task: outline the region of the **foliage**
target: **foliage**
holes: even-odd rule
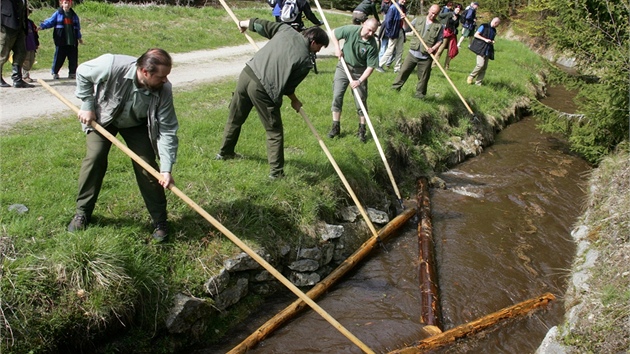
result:
[[[580,112],[585,114],[586,118],[571,125],[567,131],[573,150],[583,155],[591,162],[595,163],[612,151],[621,142],[628,139],[629,132],[628,119],[628,77],[630,77],[630,58],[628,54],[630,28],[628,3],[620,0],[611,1],[563,0],[535,0],[529,8],[530,23],[540,23],[540,25],[527,28],[529,34],[547,41],[559,51],[576,58],[580,71],[596,75],[599,79],[597,83],[583,83],[576,101]],[[562,126],[562,123],[553,122],[544,127],[552,131],[554,126]]]

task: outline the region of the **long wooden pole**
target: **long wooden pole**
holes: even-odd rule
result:
[[[476,118],[474,113],[468,104],[454,84],[445,70],[439,62],[439,60],[432,53],[428,53],[437,65],[453,88],[458,96],[465,106],[466,108],[473,117]],[[429,49],[427,45],[420,35],[411,23],[407,17],[405,17],[405,20],[413,32],[421,42],[425,49]],[[402,15],[402,10],[395,0],[391,2]]]
[[[239,21],[233,12],[224,0],[219,0],[222,5],[236,24],[240,32],[241,28]],[[251,36],[250,37],[247,33],[243,32],[244,35],[253,47],[257,50],[259,50],[259,48]]]
[[[373,235],[374,236],[379,236],[373,224],[370,219],[365,210],[359,201],[353,190],[349,184],[343,173],[340,169],[334,158],[319,135],[306,114],[301,107],[299,112],[314,135],[318,141],[320,146],[331,163],[354,202]]]
[[[431,203],[429,193],[428,181],[425,176],[418,179],[418,194],[417,199],[419,219],[418,228],[419,258],[419,274],[421,297],[421,322],[427,325],[424,329],[433,334],[442,333],[441,320],[441,309],[438,294],[438,280],[435,266],[434,247],[434,243],[432,231],[431,212]]]
[[[172,183],[168,188],[208,221],[270,273],[296,295],[306,303],[345,336],[349,339],[366,353],[374,353],[371,349],[364,344],[324,310],[307,296],[270,264],[243,242],[240,239],[175,186]],[[158,180],[162,179],[161,174],[143,160],[104,128],[94,121],[92,121],[91,126],[118,147],[126,154]],[[40,78],[38,82],[69,107],[78,113],[79,109]]]
[[[550,293],[546,293],[538,297],[533,298],[503,309],[485,316],[479,319],[459,326],[434,336],[425,339],[410,347],[395,350],[390,352],[390,354],[407,354],[424,352],[435,349],[453,342],[460,338],[476,333],[496,324],[500,321],[524,315],[538,308],[546,306],[552,301],[556,299],[554,295]]]
[[[358,102],[363,113],[364,113],[367,124],[373,137],[378,151],[383,162],[395,193],[402,208],[404,209],[403,200],[386,157],[368,114],[367,109],[361,100],[361,96],[357,88],[352,88],[354,96]],[[334,35],[318,0],[314,1],[322,18],[330,37],[334,36]],[[340,58],[341,64],[350,82],[354,80],[342,55]]]
[[[389,223],[383,228],[379,230],[378,236],[373,236],[364,243],[349,257],[324,279],[317,284],[305,294],[310,298],[314,300],[325,294],[328,290],[332,286],[367,256],[377,246],[378,242],[383,242],[389,238],[398,228],[406,223],[415,213],[415,208],[406,209],[406,210]],[[302,301],[298,299],[265,323],[239,344],[227,353],[230,354],[242,354],[255,347],[258,343],[266,338],[273,332],[294,317],[301,311],[306,308],[306,304]]]

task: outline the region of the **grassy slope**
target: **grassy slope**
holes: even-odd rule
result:
[[[3,312],[13,332],[3,332],[3,352],[50,348],[61,342],[85,339],[101,328],[116,328],[119,320],[128,323],[132,317],[144,332],[138,336],[147,340],[155,326],[160,326],[170,297],[175,291],[203,297],[203,282],[220,269],[224,260],[239,250],[173,194],[169,194],[172,240],[159,246],[148,243],[149,219],[134,181],[128,158],[118,151],[110,152],[109,169],[95,214],[95,225],[82,233],[68,234],[64,229],[74,211],[77,171],[84,153],[84,137],[71,113],[54,119],[26,123],[0,136],[0,206]],[[177,93],[174,98],[180,122],[180,151],[174,175],[180,189],[240,238],[253,247],[285,244],[306,246],[315,243],[315,224],[320,220],[334,222],[334,210],[351,202],[338,177],[302,118],[285,105],[284,116],[287,179],[275,182],[268,181],[263,129],[254,113],[245,125],[237,148],[245,160],[219,162],[211,160],[219,148],[233,81],[229,80]],[[463,137],[472,130],[470,116],[443,75],[436,69],[429,85],[429,98],[423,101],[411,99],[417,79],[412,77],[399,95],[389,90],[394,75],[375,73],[370,80],[370,116],[394,170],[403,198],[415,195],[415,177],[443,167],[440,161],[449,153],[445,143],[454,136]],[[154,45],[174,52],[182,52],[246,42],[222,9],[158,8],[139,9],[86,2],[75,7],[81,17],[86,44],[80,48],[81,62],[107,52],[136,55]],[[543,61],[518,42],[498,40],[496,60],[490,63],[485,87],[465,86],[465,77],[474,65],[474,55],[465,48],[452,62],[449,76],[482,120],[498,119],[524,97],[531,97]],[[351,97],[347,96],[342,122],[343,138],[325,142],[362,204],[381,208],[394,196],[373,140],[361,145],[354,136],[357,122]],[[335,60],[319,60],[320,75],[310,75],[296,92],[320,135],[325,136],[330,124],[331,83]],[[50,33],[43,32],[38,66],[49,67],[52,49]],[[237,17],[270,17],[268,8],[235,10]],[[30,211],[21,215],[8,211],[9,204],[24,203]],[[326,16],[333,27],[349,22],[346,16]],[[31,16],[37,20],[49,16],[53,9],[37,11]],[[229,316],[216,326],[223,330]]]

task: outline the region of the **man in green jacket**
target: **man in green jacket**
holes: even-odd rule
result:
[[[441,45],[443,38],[443,27],[436,17],[440,10],[440,5],[434,4],[429,9],[427,16],[419,19],[414,19],[412,24],[416,30],[421,36],[428,49],[424,46],[416,36],[411,37],[409,52],[402,65],[401,69],[391,88],[399,92],[413,70],[417,65],[417,71],[418,81],[414,97],[420,99],[424,99],[427,91],[427,85],[430,77],[431,67],[433,60],[430,54],[435,54]]]
[[[174,182],[171,171],[176,159],[178,144],[177,131],[179,126],[173,103],[172,87],[167,78],[172,69],[172,60],[169,54],[161,48],[150,49],[138,58],[124,55],[106,54],[79,65],[76,74],[76,96],[83,101],[78,117],[86,134],[87,152],[82,164],[79,177],[79,190],[76,205],[76,213],[67,230],[71,232],[84,229],[90,221],[107,169],[109,152],[112,143],[97,131],[92,130],[91,124],[94,120],[114,136],[120,133],[126,142],[127,147],[155,169],[161,172],[162,177],[159,181],[134,162],[133,167],[139,188],[153,222],[154,230],[152,238],[159,243],[167,237],[167,204],[164,189]],[[160,156],[160,167],[156,162],[156,155]]]
[[[360,120],[357,135],[362,142],[366,143],[366,119],[358,100],[362,101],[363,105],[367,110],[368,79],[378,64],[378,45],[374,37],[378,27],[378,21],[372,18],[365,21],[361,26],[353,25],[341,26],[334,31],[332,40],[335,47],[335,55],[339,58],[343,57],[353,80],[348,79],[341,60],[337,65],[333,81],[333,96],[332,109],[333,125],[327,137],[331,138],[340,135],[340,121],[344,96],[348,86],[356,89],[360,97],[355,97],[355,103]],[[343,50],[338,41],[342,39],[344,39]]]
[[[267,154],[271,179],[282,178],[284,174],[283,124],[281,118],[282,99],[285,94],[290,98],[292,108],[298,113],[302,105],[295,94],[296,88],[304,79],[312,68],[310,53],[316,53],[329,44],[329,39],[325,31],[318,27],[311,27],[300,33],[287,24],[254,18],[244,21],[240,21],[241,33],[248,29],[270,39],[254,56],[246,65],[240,75],[229,107],[230,111],[224,132],[223,142],[216,160],[223,160],[236,158],[235,147],[239,138],[241,127],[245,122],[252,108],[255,108],[266,131],[267,139]]]

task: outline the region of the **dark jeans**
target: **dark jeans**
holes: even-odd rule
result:
[[[80,170],[79,179],[79,186],[76,209],[76,213],[91,217],[108,167],[108,156],[112,143],[106,138],[96,131],[90,131],[86,137],[87,151]],[[153,176],[139,165],[133,161],[133,168],[140,191],[153,222],[167,221],[167,203],[164,189]],[[156,161],[156,157],[148,135],[148,131],[145,125],[129,128],[118,129],[111,124],[104,128],[113,135],[120,133],[126,143],[128,148],[154,168],[159,171]]]
[[[391,88],[399,91],[407,80],[415,67],[417,66],[417,71],[418,81],[416,89],[416,96],[421,97],[425,97],[427,90],[427,85],[430,77],[431,67],[433,61],[430,56],[428,59],[419,59],[409,53],[407,54],[400,71]]]
[[[270,166],[270,171],[272,174],[283,172],[284,160],[284,151],[283,128],[280,106],[276,104],[267,93],[261,83],[255,77],[251,70],[246,67],[241,73],[229,107],[230,111],[224,132],[223,142],[219,153],[224,156],[234,154],[236,145],[240,135],[241,127],[245,122],[253,107],[255,108],[266,132],[266,143],[268,162]]]
[[[68,61],[69,76],[76,74],[76,70],[78,65],[78,46],[65,45],[67,46],[56,46],[55,53],[53,58],[52,71],[53,74],[58,74],[64,63],[67,57]]]

